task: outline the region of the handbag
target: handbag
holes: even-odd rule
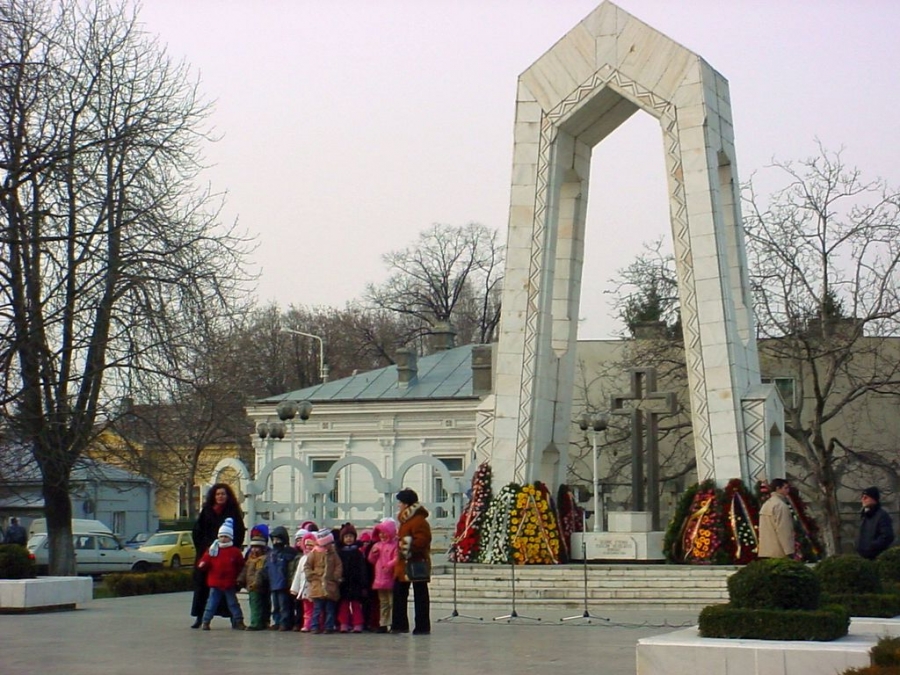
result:
[[[406,575],[410,582],[429,582],[431,575],[431,566],[428,560],[421,559],[423,560],[408,560],[406,563]]]

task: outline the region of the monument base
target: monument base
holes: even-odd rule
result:
[[[651,514],[644,512],[613,512],[608,514],[609,532],[581,532],[571,534],[571,559],[578,560],[629,561],[664,561],[663,546],[665,532],[651,530]]]

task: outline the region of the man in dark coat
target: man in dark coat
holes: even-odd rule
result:
[[[12,517],[5,536],[6,543],[11,544],[16,544],[25,546],[27,541],[27,534],[24,528],[20,525],[16,517]]]
[[[894,532],[890,515],[880,506],[880,493],[877,487],[872,486],[863,490],[861,498],[862,508],[860,516],[861,520],[856,543],[856,550],[863,558],[875,559],[880,553],[888,548],[894,541]]]

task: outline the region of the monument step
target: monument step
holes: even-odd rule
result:
[[[708,605],[728,602],[727,578],[737,570],[737,566],[619,565],[587,564],[587,600],[589,604],[621,608],[632,607],[689,610],[698,610]],[[471,605],[489,605],[504,604],[512,600],[512,574],[515,574],[515,599],[517,603],[552,605],[560,607],[579,607],[585,602],[585,567],[579,564],[547,566],[497,566],[474,564],[457,564],[455,572],[456,602]],[[436,564],[434,568],[430,590],[432,600],[437,603],[452,602],[454,594],[454,569],[452,564]]]

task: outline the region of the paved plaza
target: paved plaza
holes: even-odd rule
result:
[[[696,612],[602,611],[604,620],[560,622],[564,616],[580,616],[584,611],[519,607],[518,615],[541,618],[540,622],[522,618],[508,622],[493,619],[510,613],[510,607],[478,608],[457,607],[459,613],[484,617],[481,621],[459,618],[437,621],[451,614],[449,606],[433,606],[431,636],[364,634],[313,635],[297,633],[231,631],[227,619],[215,618],[210,632],[190,629],[190,593],[95,600],[75,611],[37,614],[0,616],[0,675],[120,675],[154,672],[181,674],[213,673],[219,675],[262,673],[291,673],[334,675],[341,673],[408,675],[457,675],[461,673],[535,674],[558,673],[567,675],[601,672],[605,675],[634,675],[636,641],[696,621]],[[241,596],[242,606],[247,614],[247,596]]]

